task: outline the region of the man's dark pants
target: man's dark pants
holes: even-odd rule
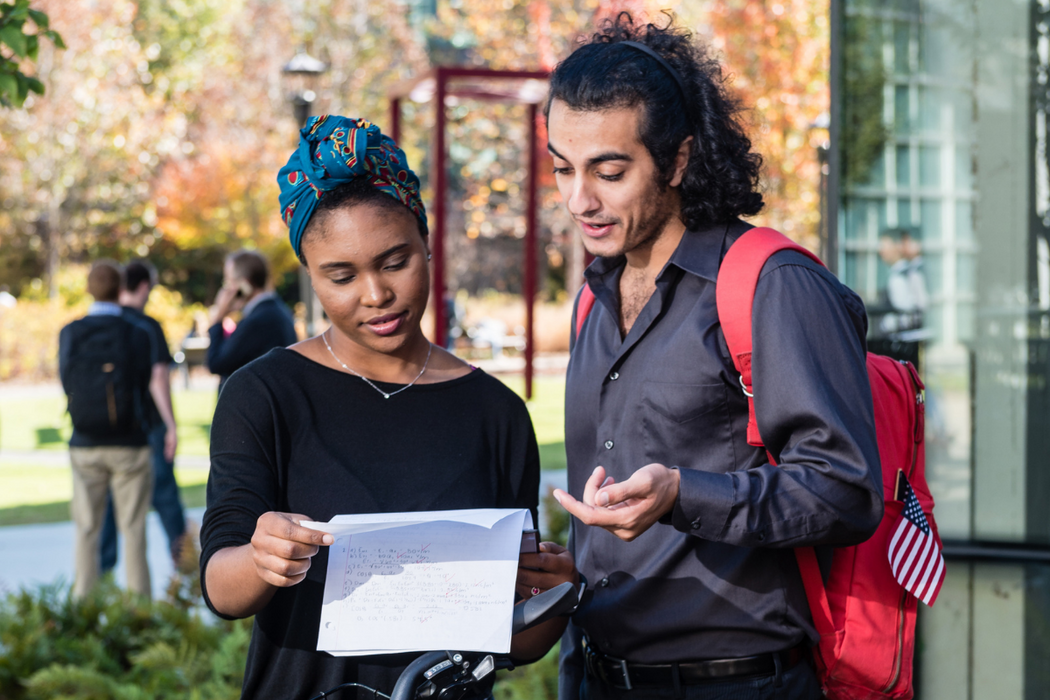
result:
[[[673,687],[643,687],[628,691],[609,686],[586,674],[581,691],[581,700],[819,700],[823,697],[818,680],[810,663],[803,661],[775,676],[739,678],[707,682],[681,686],[678,695]]]
[[[151,430],[148,437],[150,447],[154,482],[152,498],[152,506],[157,511],[166,534],[169,545],[174,555],[174,547],[178,544],[186,529],[185,516],[173,470],[174,464],[164,458],[164,442],[166,427],[161,424]],[[117,560],[117,530],[113,511],[112,498],[110,497],[100,539],[101,572],[105,573],[113,569]]]

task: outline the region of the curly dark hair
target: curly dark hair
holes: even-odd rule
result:
[[[672,13],[665,13],[670,22],[663,28],[650,23],[638,27],[628,12],[622,12],[614,19],[606,20],[596,34],[557,66],[551,77],[546,114],[555,98],[574,110],[593,111],[644,105],[639,138],[650,154],[662,176],[661,186],[667,186],[680,143],[692,134],[694,138],[687,167],[680,186],[681,216],[687,227],[694,230],[760,212],[764,203],[758,187],[762,157],[751,150],[752,144],[738,118],[743,107],[728,94],[723,68],[688,31],[675,25]],[[679,74],[682,88],[666,68],[640,49],[620,44],[625,41],[640,42],[657,53]]]

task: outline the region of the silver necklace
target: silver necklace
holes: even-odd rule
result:
[[[352,369],[344,363],[336,356],[329,343],[326,336],[329,329],[326,330],[321,337],[329,352],[335,361],[346,371],[360,378],[385,398],[388,399],[392,396],[406,390],[414,385],[427,369],[428,363],[431,356],[433,345],[428,342],[428,352],[422,368],[415,378],[410,382],[401,388],[389,393],[382,390],[366,377]]]

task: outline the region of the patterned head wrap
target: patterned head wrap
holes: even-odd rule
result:
[[[289,228],[290,242],[298,257],[302,260],[301,245],[302,236],[317,205],[325,193],[360,177],[366,178],[369,183],[406,206],[418,218],[423,234],[427,233],[426,213],[420,194],[420,180],[408,166],[405,155],[392,139],[382,134],[378,127],[365,120],[328,115],[311,118],[300,132],[300,145],[277,175],[280,192],[279,201],[283,220]]]

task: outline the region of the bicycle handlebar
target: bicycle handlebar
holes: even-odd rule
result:
[[[565,582],[514,607],[512,622],[512,636],[570,611],[576,604],[577,596],[573,583]],[[449,652],[435,651],[425,653],[409,664],[401,674],[390,697],[391,700],[414,700],[421,677],[429,670],[442,663],[452,666],[448,659],[453,655]],[[488,675],[487,671],[475,679],[479,681]],[[463,658],[457,654],[457,662]]]
[[[390,700],[414,700],[418,680],[428,669],[448,659],[448,653],[441,651],[425,652],[408,665],[401,674],[390,696]]]
[[[514,608],[512,623],[512,635],[516,634],[569,611],[576,605],[576,591],[572,583],[565,582],[525,601]]]

